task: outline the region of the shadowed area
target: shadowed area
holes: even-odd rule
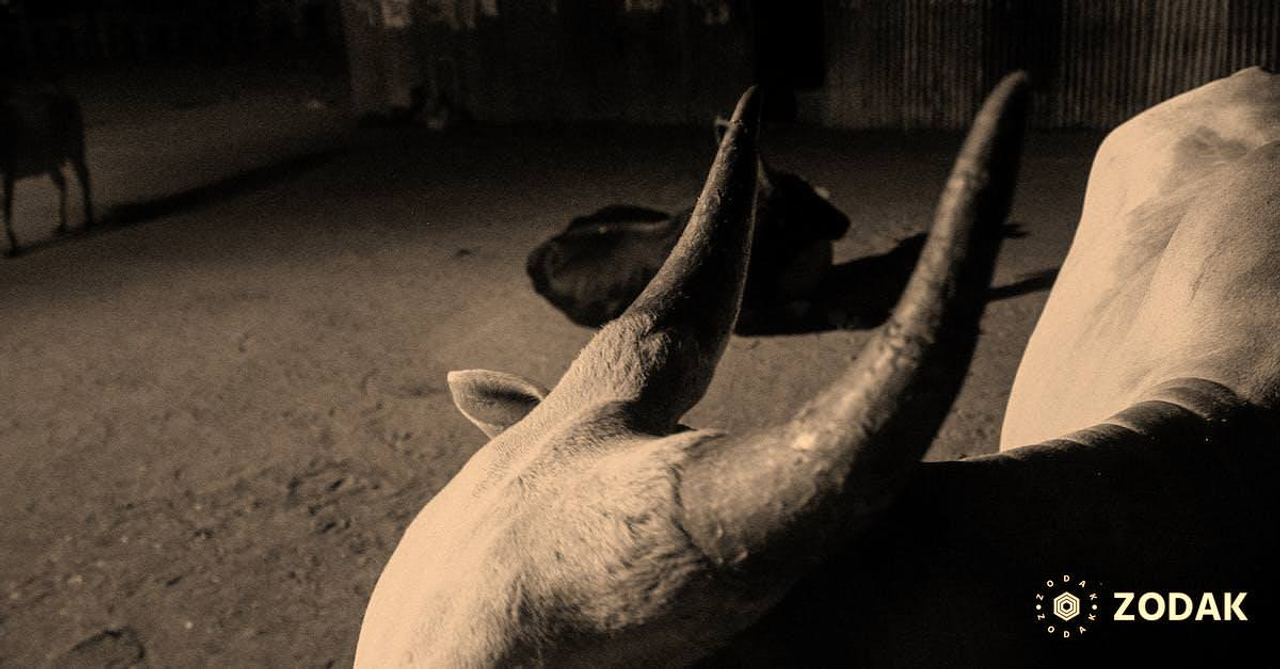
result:
[[[737,333],[743,335],[778,335],[825,331],[837,329],[862,330],[878,327],[884,322],[899,299],[927,238],[927,234],[920,233],[901,240],[889,251],[840,263],[833,267],[814,296],[801,313],[789,314],[784,311],[768,314],[758,314],[748,328],[739,326]],[[1033,292],[1049,291],[1058,270],[1047,269],[1020,275],[1016,281],[990,288],[988,300],[1006,299]],[[1012,225],[1006,227],[1005,238],[1018,239],[1026,237],[1026,233]]]
[[[1033,292],[1046,292],[1051,289],[1058,275],[1058,269],[1046,269],[1019,276],[1018,280],[1009,284],[993,287],[989,293],[989,300],[1005,299]]]
[[[102,225],[120,227],[143,223],[225,201],[257,189],[268,188],[317,168],[341,156],[345,152],[340,150],[329,150],[291,157],[276,163],[250,169],[205,185],[199,186],[168,195],[148,200],[122,203],[111,207],[102,217]]]
[[[272,164],[249,169],[212,182],[154,198],[111,205],[93,226],[75,228],[64,234],[24,244],[17,255],[24,255],[36,251],[75,242],[82,238],[104,234],[116,229],[142,224],[223,202],[256,190],[268,188],[317,168],[343,155],[344,150],[333,149],[290,157]]]

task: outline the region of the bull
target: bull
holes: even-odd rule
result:
[[[540,244],[527,257],[526,270],[536,291],[577,325],[599,327],[622,314],[655,275],[688,225],[693,209],[686,209],[672,216],[658,210],[628,205],[613,205],[573,220],[565,231]],[[796,174],[774,169],[761,159],[758,172],[754,237],[738,325],[739,331],[754,331],[776,321],[793,322],[823,318],[814,307],[814,298],[832,266],[833,242],[846,234],[850,220],[830,202],[827,193]],[[727,122],[717,120],[717,136],[721,135]]]
[[[1070,573],[1102,590],[1101,607],[1081,615],[1106,618],[1110,588],[1145,590],[1247,590],[1264,602],[1275,586],[1272,566],[1280,553],[1274,489],[1280,298],[1279,250],[1280,80],[1255,68],[1158,105],[1114,131],[1099,149],[1076,239],[1018,372],[999,453],[960,461],[920,463],[967,371],[1014,184],[1028,94],[1020,73],[1003,80],[980,109],[942,194],[926,246],[896,309],[847,371],[785,423],[740,436],[685,427],[678,420],[704,393],[735,319],[752,238],[757,100],[751,91],[740,101],[691,220],[665,264],[631,306],[593,337],[552,391],[515,375],[475,370],[450,373],[449,384],[458,408],[491,439],[413,520],[375,586],[362,626],[355,663],[360,666],[736,666],[1020,666],[1077,660],[1089,648],[1108,658],[1184,664],[1206,639],[1222,642],[1213,653],[1268,641],[1265,605],[1239,627],[1098,627],[1067,642],[1044,626],[1033,609],[1036,591]]]

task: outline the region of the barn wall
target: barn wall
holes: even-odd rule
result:
[[[983,95],[1003,73],[1019,68],[1031,71],[1036,91],[1035,124],[1039,126],[1109,128],[1153,104],[1215,78],[1255,64],[1276,68],[1280,29],[1280,2],[1269,0],[909,0],[900,1],[844,0],[825,2],[828,72],[824,87],[804,94],[804,116],[813,122],[840,127],[964,127]]]
[[[133,65],[143,63],[224,63],[238,58],[285,52],[315,52],[333,48],[340,44],[345,22],[339,18],[339,0],[186,0],[182,2],[158,2],[154,0],[0,0],[0,76],[38,71],[65,72],[88,66]]]
[[[459,21],[456,14],[443,13],[416,26],[423,79],[478,118],[500,122],[538,120],[598,120],[655,123],[705,123],[718,112],[723,113],[752,78],[745,12],[711,16],[691,2],[644,4],[610,0],[516,0],[491,3],[492,15],[481,4]],[[427,16],[431,10],[419,10],[418,16]]]
[[[1280,35],[1280,4],[1269,0],[1201,0],[1082,2],[1063,2],[1059,65],[1054,78],[1056,97],[1043,111],[1043,123],[1056,126],[1091,125],[1114,126],[1135,112],[1178,93],[1251,65],[1277,66],[1277,46]]]
[[[958,128],[966,126],[983,96],[1002,75],[1014,69],[1030,70],[1035,88],[1035,126],[1109,128],[1154,103],[1250,64],[1276,67],[1280,31],[1280,2],[1261,0],[821,0],[824,72],[797,92],[795,111],[798,121],[843,128]],[[405,39],[412,46],[413,67],[396,70],[444,94],[478,119],[501,122],[549,120],[617,120],[650,123],[701,123],[726,110],[758,71],[759,0],[343,0],[350,3],[410,3],[414,19]]]

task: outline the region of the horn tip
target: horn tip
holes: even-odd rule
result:
[[[1025,70],[1017,70],[1004,76],[987,97],[974,119],[973,131],[977,131],[982,126],[991,126],[990,130],[980,132],[979,137],[991,132],[997,135],[1019,138],[1012,145],[1020,148],[1022,131],[1025,125],[1031,102],[1029,76]]]
[[[1011,86],[1025,86],[1029,85],[1029,73],[1025,70],[1016,70],[1004,76],[1001,82]]]
[[[758,86],[753,85],[744,92],[739,99],[731,119],[730,124],[739,124],[751,129],[757,128],[760,118],[761,94]]]
[[[1026,70],[1016,70],[1004,76],[991,94],[991,98],[1002,99],[1007,99],[1017,97],[1023,97],[1029,93],[1030,85],[1030,77]]]

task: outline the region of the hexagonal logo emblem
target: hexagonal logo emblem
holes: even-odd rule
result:
[[[1035,620],[1045,633],[1065,639],[1077,638],[1090,631],[1103,613],[1096,588],[1102,583],[1078,578],[1068,573],[1062,573],[1060,577],[1045,580],[1034,596]]]
[[[1077,596],[1069,592],[1063,592],[1053,599],[1053,611],[1056,616],[1064,621],[1070,621],[1078,615],[1080,611],[1080,601]]]

